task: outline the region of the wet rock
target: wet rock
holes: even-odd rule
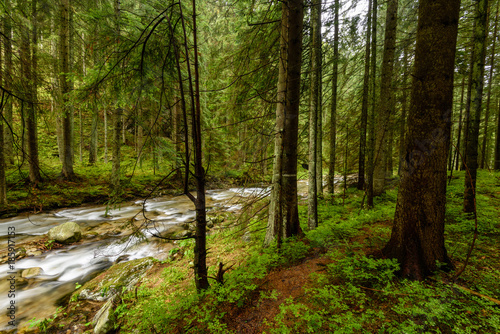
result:
[[[28,249],[26,252],[26,256],[38,256],[42,254],[42,251],[39,250],[35,248],[33,249]]]
[[[74,222],[68,222],[63,224],[62,224],[53,228],[49,230],[48,235],[49,240],[54,240],[60,243],[64,244],[68,244],[76,242],[82,239],[82,231],[78,224]]]
[[[183,238],[192,237],[194,234],[194,232],[190,230],[185,230],[175,236],[178,238]]]
[[[131,255],[126,254],[124,255],[122,255],[118,257],[115,261],[115,263],[118,263],[128,261],[128,260],[130,256]]]
[[[110,332],[114,329],[114,320],[115,322],[113,311],[113,303],[115,298],[111,298],[104,304],[94,317],[92,322],[95,324],[94,329],[94,334],[106,334]]]
[[[43,273],[43,269],[39,267],[32,267],[34,268],[29,268],[22,271],[21,277],[24,278],[28,279],[33,278]]]
[[[98,276],[86,283],[79,292],[78,299],[84,299],[96,301],[105,301],[118,294],[129,290],[142,278],[146,271],[150,269],[153,266],[154,260],[151,256],[147,258],[139,259],[126,262],[117,263],[108,269],[105,273]]]
[[[168,227],[159,235],[164,238],[173,238],[177,237],[177,235],[185,231],[185,229],[183,226],[179,225],[173,225]]]

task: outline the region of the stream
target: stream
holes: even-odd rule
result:
[[[119,207],[93,206],[58,210],[53,212],[27,216],[21,216],[0,220],[0,249],[7,250],[9,240],[14,240],[17,252],[21,244],[38,239],[53,227],[65,222],[72,221],[78,223],[86,236],[76,245],[71,245],[43,253],[31,251],[25,258],[16,260],[11,268],[8,263],[0,264],[0,332],[14,328],[9,326],[9,308],[14,300],[15,306],[15,321],[23,323],[34,318],[43,319],[52,315],[57,309],[57,301],[74,290],[76,283],[82,284],[108,268],[118,259],[131,260],[150,256],[161,259],[165,255],[163,244],[156,238],[152,237],[152,233],[157,233],[195,218],[194,204],[185,196],[166,196],[149,200],[124,203]],[[214,209],[237,212],[241,209],[243,199],[256,196],[266,196],[270,189],[254,188],[233,188],[226,190],[207,190],[207,213]],[[130,229],[126,232],[120,230],[119,226],[130,219],[140,227],[147,240],[129,235]],[[41,268],[41,274],[27,279],[21,277],[22,271],[30,268]],[[11,290],[10,279],[14,275],[16,283],[15,291]],[[15,228],[15,238],[9,239],[8,232]],[[143,224],[145,215],[152,220],[147,224]],[[86,232],[96,230],[94,238]]]

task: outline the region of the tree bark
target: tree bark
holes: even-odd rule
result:
[[[7,190],[5,174],[6,174],[5,155],[4,122],[3,112],[4,108],[5,101],[5,97],[2,93],[2,97],[0,100],[0,154],[0,208],[3,208],[7,203]],[[0,42],[0,86],[4,87],[4,73],[2,70],[4,60],[2,56],[2,45]]]
[[[365,48],[365,59],[363,81],[362,104],[361,114],[360,135],[358,170],[358,182],[357,187],[359,190],[363,190],[365,186],[365,171],[366,149],[367,126],[368,116],[369,79],[370,65],[370,44],[371,42],[372,0],[369,0],[368,8],[368,12]]]
[[[10,14],[12,10],[10,0],[4,0],[5,8],[5,12],[3,17],[4,25],[3,25],[5,37],[3,38],[4,54],[4,85],[5,89],[10,90],[12,89],[12,70],[13,66],[12,61],[12,25],[10,17]],[[12,131],[13,127],[12,103],[12,99],[8,98],[5,102],[3,113],[7,126],[4,132],[4,154],[8,163],[12,165],[14,164],[13,135]]]
[[[469,117],[469,123],[467,136],[465,162],[468,170],[465,177],[464,206],[464,212],[470,213],[475,212],[475,197],[476,181],[478,165],[478,151],[479,131],[481,115],[482,100],[484,81],[484,72],[487,29],[487,22],[488,0],[479,0],[477,3],[474,28],[474,60],[471,65],[471,107]]]
[[[376,87],[377,47],[377,18],[378,0],[373,0],[372,15],[373,15],[372,24],[372,41],[371,45],[372,49],[371,54],[371,76],[372,94],[371,99],[372,104],[369,116],[368,127],[369,125],[368,138],[368,166],[367,189],[367,204],[368,208],[373,208],[374,188],[374,181],[375,135],[375,113],[377,97],[376,91]]]
[[[72,131],[73,127],[73,119],[72,110],[69,104],[70,81],[69,77],[70,59],[69,41],[70,27],[70,4],[69,0],[61,0],[60,5],[60,20],[59,47],[59,60],[60,64],[59,71],[59,81],[62,101],[61,106],[62,123],[63,145],[62,170],[61,174],[64,179],[70,180],[74,178],[75,176],[73,168],[73,135]]]
[[[403,51],[403,58],[404,64],[403,77],[402,98],[401,115],[400,122],[399,145],[399,154],[398,175],[401,176],[401,168],[403,161],[405,153],[405,140],[407,123],[406,121],[407,117],[408,103],[407,104],[408,99],[407,88],[408,82],[408,78],[410,74],[408,70],[408,52],[406,46]]]
[[[339,0],[335,0],[334,7],[334,46],[332,81],[332,99],[330,117],[330,134],[329,157],[329,169],[327,183],[327,188],[328,192],[333,198],[335,186],[335,174],[336,152],[336,125],[337,103],[338,77],[339,44],[339,12],[340,2]]]
[[[486,105],[484,124],[484,131],[482,144],[481,159],[480,168],[484,169],[488,162],[488,152],[487,148],[489,132],[488,129],[489,124],[490,110],[491,94],[493,83],[493,74],[495,65],[496,45],[497,34],[498,30],[498,26],[499,10],[500,2],[497,2],[497,7],[495,17],[494,29],[493,38],[492,48],[490,60],[490,64],[488,84],[487,98]]]
[[[24,21],[31,21],[33,27],[32,34],[30,34],[30,30],[26,23],[21,27],[21,69],[24,86],[23,88],[25,100],[22,107],[26,109],[26,121],[27,143],[27,154],[29,165],[29,178],[31,183],[36,183],[41,181],[41,177],[39,164],[38,147],[37,120],[36,105],[37,107],[36,84],[37,81],[34,74],[36,67],[37,58],[36,51],[36,45],[31,42],[36,42],[36,0],[32,2],[31,20],[25,13]],[[22,2],[20,6],[26,10],[28,7],[26,2]]]
[[[449,263],[444,241],[445,206],[446,200],[446,167],[451,128],[451,113],[453,101],[454,65],[460,5],[460,0],[419,0],[419,9],[414,73],[408,123],[408,135],[405,143],[406,153],[403,164],[393,228],[390,240],[383,250],[384,256],[397,259],[400,264],[400,272],[402,276],[412,279],[422,279],[437,269],[436,262]]]
[[[115,98],[116,100],[113,113],[113,129],[112,170],[111,177],[114,193],[118,195],[120,187],[120,173],[121,151],[122,139],[121,135],[122,127],[122,116],[123,110],[119,101],[120,91],[120,83],[115,79],[114,86]],[[114,0],[115,31],[116,37],[115,35],[116,40],[115,61],[119,61],[118,50],[118,46],[120,42],[120,27],[121,5],[120,0]]]
[[[392,83],[396,38],[397,20],[398,0],[389,0],[387,9],[386,18],[384,49],[381,73],[381,82],[380,97],[378,105],[378,110],[376,120],[377,127],[375,148],[374,171],[373,180],[374,184],[373,188],[374,196],[378,196],[383,192],[385,187],[387,150],[391,115],[391,108],[393,97]]]
[[[300,95],[300,80],[302,60],[302,37],[303,15],[303,0],[289,0],[282,3],[282,32],[280,64],[280,80],[278,88],[277,125],[283,122],[283,129],[280,133],[275,143],[275,164],[273,180],[273,197],[270,207],[265,244],[269,244],[275,239],[280,240],[300,233],[297,196],[297,156],[298,122]],[[279,161],[282,155],[282,163]],[[282,168],[280,173],[279,164]]]
[[[498,100],[497,103],[497,127],[496,131],[495,150],[495,156],[494,169],[496,170],[500,170],[500,100]]]
[[[312,230],[318,226],[317,199],[318,194],[317,175],[317,157],[318,151],[317,147],[318,143],[318,117],[320,106],[321,65],[321,2],[311,3],[312,40],[311,51],[311,67],[310,90],[309,125],[309,148],[308,189],[308,228]]]

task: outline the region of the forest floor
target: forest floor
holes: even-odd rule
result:
[[[264,203],[252,203],[242,216],[227,220],[208,237],[209,253],[208,258],[209,276],[216,276],[219,261],[229,268],[224,277],[224,285],[212,281],[211,289],[202,294],[195,294],[191,264],[193,253],[191,240],[179,241],[167,261],[157,261],[134,291],[123,294],[115,304],[115,333],[438,333],[500,333],[500,221],[500,174],[483,171],[479,174],[477,196],[478,222],[478,237],[467,268],[457,280],[452,281],[455,271],[463,267],[475,229],[474,219],[462,213],[463,173],[449,181],[446,220],[446,247],[455,269],[450,272],[439,271],[421,283],[397,278],[398,265],[395,261],[374,256],[384,246],[390,235],[397,193],[396,187],[375,200],[375,210],[362,209],[363,193],[353,188],[347,189],[345,201],[340,195],[334,200],[321,200],[319,206],[320,225],[316,230],[306,231],[304,237],[287,240],[278,251],[275,246],[263,249],[262,242],[265,231],[265,216],[249,212],[263,212]],[[92,333],[92,317],[103,303],[83,301],[71,301],[52,318],[38,323],[44,325],[32,330],[48,329],[49,333]],[[307,207],[303,205],[299,207],[300,222],[307,222]]]

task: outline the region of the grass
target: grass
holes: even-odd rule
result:
[[[138,290],[124,295],[115,312],[118,332],[159,333],[231,333],[250,328],[260,333],[500,333],[500,306],[486,298],[500,299],[500,253],[498,247],[500,240],[499,210],[500,206],[500,174],[481,171],[478,180],[478,212],[479,236],[468,267],[456,283],[449,282],[454,273],[438,272],[423,282],[403,280],[395,276],[399,264],[392,260],[375,258],[370,255],[383,247],[389,238],[398,189],[392,189],[376,200],[374,210],[360,210],[363,194],[355,189],[349,189],[344,207],[338,199],[336,205],[322,199],[319,203],[320,226],[315,230],[307,232],[304,238],[287,240],[279,252],[275,246],[261,249],[266,220],[256,218],[248,224],[253,236],[251,243],[242,241],[241,226],[236,226],[227,219],[224,228],[209,236],[209,276],[215,276],[218,261],[234,267],[225,274],[224,286],[212,281],[212,288],[202,294],[195,294],[192,273],[192,241],[183,241],[172,253],[179,255],[157,266],[156,274],[147,275]],[[470,244],[474,223],[470,216],[462,213],[463,173],[458,173],[459,178],[450,180],[446,219],[446,246],[456,268],[461,268]],[[301,223],[306,223],[307,207],[299,207]],[[302,275],[305,269],[310,267],[312,274]],[[299,286],[293,293],[290,286]]]

